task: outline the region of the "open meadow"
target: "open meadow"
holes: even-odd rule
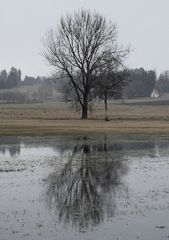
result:
[[[109,111],[110,121],[104,121],[104,105],[101,103],[94,104],[92,113],[89,114],[89,120],[80,120],[80,114],[74,111],[71,107],[64,103],[44,103],[42,104],[0,104],[0,135],[32,135],[41,134],[39,135],[47,134],[51,135],[52,134],[91,133],[147,133],[162,134],[169,133],[169,105],[152,105],[120,104],[109,104]]]

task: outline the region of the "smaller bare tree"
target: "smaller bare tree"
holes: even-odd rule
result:
[[[121,53],[116,60],[117,61],[112,62],[111,57],[111,53],[109,56],[111,61],[107,61],[100,65],[100,66],[97,70],[95,77],[95,82],[98,84],[94,84],[94,96],[104,100],[105,116],[105,120],[109,121],[108,108],[108,98],[112,98],[116,99],[121,97],[122,93],[123,87],[127,82],[128,71],[124,68],[124,64],[123,63],[128,53],[129,52],[123,52],[123,54]]]

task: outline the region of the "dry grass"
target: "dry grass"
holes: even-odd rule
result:
[[[88,120],[80,120],[80,116],[71,109],[65,104],[49,103],[51,104],[23,104],[25,105],[18,104],[0,105],[0,135],[17,135],[50,134],[93,133],[128,133],[169,134],[169,106],[152,106],[120,105],[110,104],[110,115],[111,121],[108,122],[104,121],[104,110],[102,104],[98,104],[94,107],[94,111],[90,115]]]

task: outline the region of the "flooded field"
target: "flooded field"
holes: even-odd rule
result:
[[[162,239],[169,239],[169,137],[163,137],[133,136],[129,137],[121,136],[101,135],[97,136],[94,135],[90,136],[71,136],[41,137],[0,137],[0,240],[18,240],[22,239],[41,240],[97,240],[110,240],[117,239],[128,240],[143,239],[147,240]]]

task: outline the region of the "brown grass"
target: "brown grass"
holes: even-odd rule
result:
[[[0,105],[0,135],[15,135],[58,134],[69,134],[73,133],[77,134],[84,133],[128,133],[169,134],[169,106],[153,106],[119,105],[112,104],[108,107],[111,109],[109,110],[111,121],[108,122],[104,121],[104,110],[102,104],[98,104],[94,107],[94,111],[90,115],[88,120],[80,120],[80,116],[71,109],[66,104],[49,103],[51,104],[23,104],[25,105],[18,104]]]

